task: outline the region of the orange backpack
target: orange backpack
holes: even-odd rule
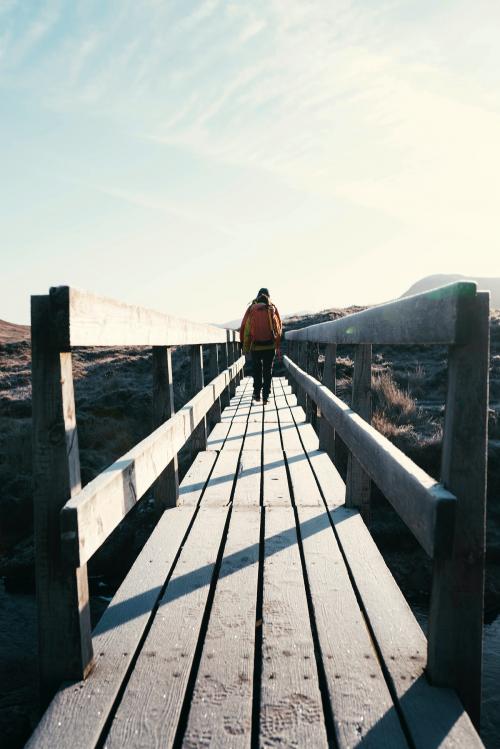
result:
[[[263,303],[258,303],[253,305],[250,311],[250,338],[253,343],[270,343],[281,337],[281,327],[278,319],[275,313],[275,309],[273,305],[267,305]]]

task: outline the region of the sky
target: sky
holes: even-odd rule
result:
[[[399,296],[417,279],[433,273],[461,273],[468,276],[500,276],[499,206],[500,200],[500,4],[497,0],[11,0],[0,0],[0,317],[14,322],[29,322],[29,297],[60,283],[200,321],[221,322],[239,317],[260,286],[267,286],[282,313],[385,301]]]

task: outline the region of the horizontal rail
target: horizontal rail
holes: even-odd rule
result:
[[[466,316],[462,309],[462,302],[476,295],[477,285],[473,282],[458,282],[440,287],[433,290],[380,305],[337,319],[286,332],[285,339],[291,341],[345,344],[388,344],[399,345],[422,344],[449,344],[466,343],[469,333]]]
[[[245,358],[241,357],[215,378],[172,417],[105,470],[66,503],[61,511],[61,530],[63,554],[70,564],[79,567],[86,563],[131,509],[140,499],[179,451],[228,384],[244,366]]]
[[[298,367],[286,355],[283,360],[286,367],[297,382],[320,408],[322,417],[326,419],[340,436],[354,456],[389,501],[410,530],[430,557],[445,558],[452,552],[456,497],[428,475],[400,450],[358,415],[328,389]]]
[[[65,352],[76,346],[161,346],[224,343],[239,340],[239,334],[235,331],[229,330],[212,325],[197,323],[148,309],[97,296],[93,294],[65,286],[50,288],[51,315],[55,326],[59,349]]]

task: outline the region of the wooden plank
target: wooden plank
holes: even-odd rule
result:
[[[263,500],[264,506],[291,506],[291,500],[286,469],[286,464],[284,455],[282,450],[277,451],[268,449],[265,449],[263,467]]]
[[[171,347],[163,347],[153,346],[153,429],[157,428],[174,415],[175,411],[174,404],[174,393],[172,359],[172,352]],[[176,506],[179,495],[178,458],[176,454],[156,481],[153,488],[153,492],[157,513],[161,514],[166,507]]]
[[[172,746],[181,711],[212,578],[226,520],[227,513],[219,509],[205,509],[201,508],[184,545],[143,646],[137,658],[125,692],[117,709],[105,741],[106,749]]]
[[[306,596],[292,508],[274,508],[265,509],[265,549],[262,630],[262,666],[259,735],[259,746],[314,747],[318,749],[328,746]]]
[[[243,445],[247,428],[247,422],[242,420],[235,420],[231,424],[223,450],[235,450],[239,452]],[[257,428],[257,424],[253,424],[251,428]]]
[[[280,427],[285,451],[299,451],[304,448],[307,451],[317,450],[319,446],[318,436],[311,425],[307,423],[298,424],[298,425],[288,423],[280,424]]]
[[[453,552],[450,560],[436,563],[434,571],[429,624],[429,674],[433,683],[455,687],[476,727],[480,725],[482,666],[482,637],[483,633],[486,502],[489,354],[489,293],[483,293],[472,299],[464,300],[461,314],[470,331],[468,345],[450,347],[448,365],[448,393],[446,403],[441,472],[442,483],[458,498]]]
[[[128,512],[144,494],[152,483],[185,443],[195,427],[201,420],[239,366],[243,366],[243,358],[229,369],[222,373],[166,422],[87,485],[64,506],[61,512],[62,548],[69,562],[77,566],[84,564],[100,546]]]
[[[461,299],[472,297],[476,294],[476,284],[472,282],[458,282],[441,287],[437,289],[387,303],[335,320],[321,323],[285,333],[285,340],[290,341],[347,344],[393,344],[397,345],[420,344],[451,344],[461,342],[464,334],[459,316],[459,306]]]
[[[372,376],[371,372],[372,360],[372,345],[360,345],[356,347],[352,385],[352,401],[351,406],[352,410],[360,415],[366,422],[371,423],[371,407],[372,403],[371,392]],[[346,486],[346,505],[359,508],[364,520],[369,525],[370,513],[371,479],[350,451],[348,459]]]
[[[61,558],[61,543],[59,527],[59,512],[69,497],[79,492],[81,488],[78,441],[73,386],[71,354],[57,351],[49,299],[42,296],[31,299],[33,452],[35,568],[37,599],[40,693],[42,704],[46,705],[64,679],[78,679],[90,670],[93,663],[87,571],[84,562],[72,569],[68,568]]]
[[[336,745],[340,749],[348,749],[355,746],[377,749],[384,747],[407,749],[408,745],[361,611],[351,584],[346,566],[332,530],[327,511],[297,505],[297,510],[310,591],[324,670],[334,722]]]
[[[257,507],[260,503],[261,481],[261,450],[245,450],[241,455],[234,494],[233,503],[234,507],[247,506],[252,506]]]
[[[190,747],[212,746],[217,747],[229,746],[237,749],[250,748],[252,713],[253,679],[260,520],[260,512],[233,509],[227,539],[192,699],[183,746]]]
[[[280,427],[279,423],[273,424],[268,424],[264,424],[263,437],[264,452],[265,454],[269,451],[278,451],[282,450],[281,435]],[[292,428],[292,425],[287,425],[288,428]]]
[[[257,421],[253,421],[248,423],[245,439],[243,446],[243,451],[252,450],[261,450],[262,444],[262,423]],[[235,431],[238,426],[235,425]],[[232,447],[228,449],[234,449]]]
[[[456,498],[440,484],[429,476],[389,441],[350,409],[346,404],[308,375],[300,370],[288,358],[284,357],[285,366],[294,372],[294,376],[319,404],[322,412],[377,485],[412,532],[429,556],[445,557],[450,554],[453,532],[453,526]]]
[[[286,458],[290,475],[294,500],[296,505],[313,506],[324,506],[323,499],[319,490],[317,483],[306,454],[303,450],[294,453],[286,452]]]
[[[59,347],[61,351],[67,351],[74,346],[162,346],[225,343],[228,331],[217,326],[202,324],[178,318],[152,310],[97,296],[93,294],[65,286],[50,288],[50,301],[53,314],[57,322]]]
[[[291,406],[288,411],[284,409],[279,411],[278,419],[281,424],[292,423],[298,424],[302,423],[306,423],[306,416],[302,406]],[[265,423],[272,423],[276,422],[276,416],[272,413],[268,416],[265,412],[264,417]]]
[[[318,482],[326,504],[328,508],[333,508],[344,505],[345,501],[345,485],[338,471],[326,452],[319,450],[307,452],[314,473]]]
[[[218,456],[214,450],[199,452],[194,461],[188,470],[179,488],[179,506],[196,506],[200,501],[211,471]]]
[[[141,640],[153,609],[193,516],[193,508],[173,508],[165,511],[94,631],[94,647],[98,657],[90,678],[61,688],[55,696],[27,744],[30,749],[67,749],[95,747]]]
[[[426,640],[424,635],[357,511],[341,508],[331,514],[336,531],[382,658],[388,673],[390,682],[416,749],[426,749],[433,747],[472,749],[483,746],[455,693],[450,689],[431,687],[425,676],[426,658]]]
[[[230,503],[233,486],[238,467],[239,453],[236,451],[230,451],[222,450],[219,454],[203,496],[202,503],[203,507],[222,507],[226,506]]]
[[[226,438],[231,427],[231,423],[228,421],[217,423],[209,435],[207,439],[207,450],[219,450],[223,448]]]

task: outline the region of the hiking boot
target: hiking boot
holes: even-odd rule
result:
[[[265,407],[268,403],[268,398],[264,398],[263,400],[263,404]]]
[[[262,399],[261,398],[260,393],[253,392],[253,399],[258,402]]]

